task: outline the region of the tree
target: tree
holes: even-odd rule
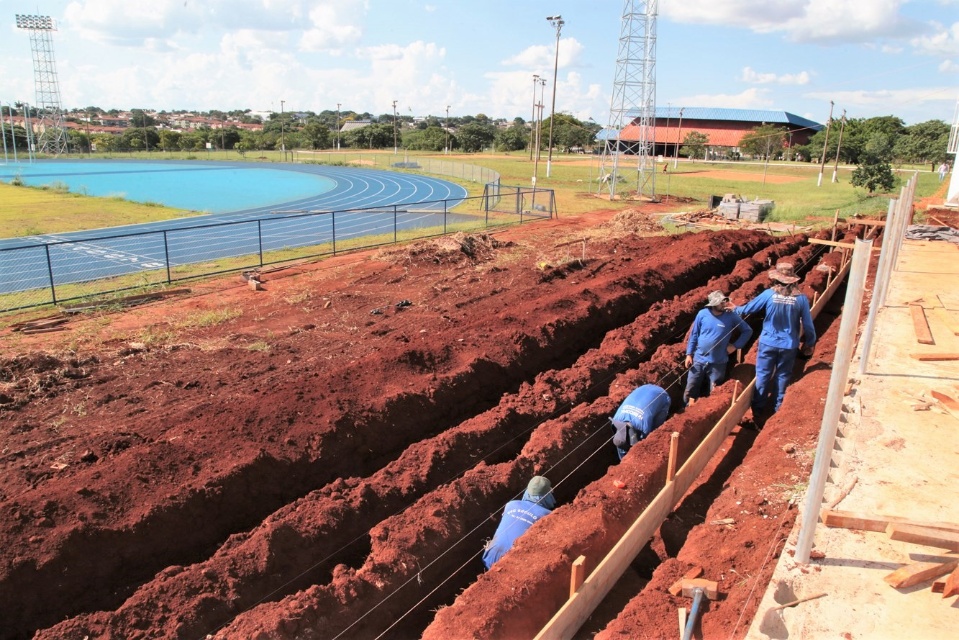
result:
[[[892,153],[893,143],[890,136],[883,132],[881,128],[875,128],[872,135],[866,143],[861,162],[852,175],[851,182],[852,186],[865,187],[870,194],[878,191],[887,192],[892,190],[896,184],[896,179],[889,162]]]
[[[411,150],[442,151],[446,143],[446,134],[445,130],[438,126],[430,126],[423,129],[415,129],[404,134],[403,139],[403,147]]]
[[[906,127],[904,135],[899,136],[894,144],[893,151],[894,156],[899,162],[918,163],[929,163],[934,170],[937,165],[948,159],[946,151],[948,144],[950,126],[941,120],[930,120],[925,122]]]
[[[492,125],[486,124],[481,124],[478,118],[474,122],[464,125],[458,129],[456,139],[461,149],[467,152],[477,152],[490,145],[495,139],[495,129]]]
[[[180,132],[169,130],[163,130],[159,132],[159,147],[165,151],[172,151],[180,148],[180,140],[182,136]]]
[[[375,123],[360,128],[349,131],[342,135],[341,140],[341,144],[351,148],[385,148],[393,146],[393,130],[392,121],[388,124]]]
[[[692,131],[687,134],[683,140],[683,144],[679,152],[682,156],[690,158],[697,158],[701,157],[705,158],[706,150],[708,143],[708,136],[698,131]]]
[[[524,149],[528,143],[529,137],[529,133],[525,123],[513,123],[509,128],[498,130],[495,137],[496,148],[505,151],[514,151]]]
[[[322,122],[317,117],[309,120],[302,130],[301,135],[307,146],[314,150],[329,148],[331,147],[331,134],[327,125]]]
[[[767,158],[779,156],[786,142],[786,130],[782,127],[771,124],[763,124],[744,135],[739,144],[740,150],[744,153],[755,157]]]

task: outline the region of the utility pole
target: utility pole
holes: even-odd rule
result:
[[[537,103],[536,96],[536,91],[540,76],[537,74],[533,74],[533,101],[530,134],[530,161],[533,161],[534,157],[534,144],[536,121],[536,107]]]
[[[817,187],[821,186],[825,161],[826,161],[826,152],[828,144],[829,130],[831,125],[834,102],[830,100],[830,111],[827,123],[824,145],[821,158],[821,164],[817,182]]]
[[[449,113],[450,105],[446,105],[446,137],[445,150],[446,154],[450,154],[449,139]]]
[[[287,161],[286,160],[285,138],[284,121],[284,108],[285,100],[281,100],[281,148],[283,155],[283,162]]]
[[[394,148],[394,155],[398,155],[397,132],[397,114],[396,109],[397,101],[393,99],[392,103],[393,109],[393,126]]]
[[[556,89],[558,70],[558,52],[561,30],[565,22],[560,15],[548,17],[546,18],[556,30],[556,40],[554,62],[554,72],[552,102],[551,113],[551,121],[549,131],[547,170],[546,175],[548,179],[551,174],[551,161],[553,141],[553,132],[555,116]]]
[[[679,113],[679,123],[677,135],[677,140],[675,149],[674,162],[674,169],[676,169],[678,164],[678,155],[681,139],[682,122],[684,107],[681,107]]]
[[[336,150],[339,151],[340,149],[340,141],[339,137],[340,131],[340,111],[341,103],[337,103],[336,134]]]
[[[837,176],[838,168],[838,163],[844,130],[844,126],[846,119],[845,115],[846,111],[844,108],[841,120],[841,125],[835,160],[834,170],[832,176],[832,182],[837,184],[838,180]]]

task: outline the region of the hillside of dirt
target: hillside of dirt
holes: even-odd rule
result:
[[[609,211],[516,227],[493,235],[454,236],[262,273],[263,291],[236,277],[191,286],[192,291],[136,307],[87,312],[52,332],[29,335],[3,330],[0,380],[0,638],[291,638],[524,637],[536,632],[566,598],[570,561],[583,552],[594,558],[610,547],[661,484],[668,431],[678,431],[686,455],[730,402],[731,382],[684,411],[681,405],[684,336],[709,291],[721,288],[740,304],[768,287],[767,269],[781,259],[796,263],[809,297],[822,290],[839,257],[801,235],[774,236],[742,230],[646,237],[656,223],[637,208],[626,216]],[[785,405],[761,430],[735,429],[722,460],[715,461],[611,597],[620,604],[590,623],[607,637],[635,637],[635,624],[650,638],[675,635],[677,602],[653,596],[695,563],[731,595],[703,617],[703,629],[728,628],[756,606],[779,543],[795,515],[788,488],[808,466],[832,358],[834,311],[816,320],[824,336],[813,360],[803,362]],[[518,496],[535,473],[551,477],[560,507],[487,574],[478,558],[505,502]],[[633,387],[651,381],[667,388],[674,400],[669,422],[618,465],[606,419]],[[729,515],[736,523],[717,527],[703,523]],[[749,378],[749,356],[735,376]],[[652,605],[626,606],[635,597]]]

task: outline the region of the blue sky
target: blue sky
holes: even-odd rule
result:
[[[0,102],[36,102],[29,33],[15,28],[15,14],[51,15],[58,23],[53,39],[63,107],[256,110],[299,110],[347,109],[391,114],[394,99],[400,113],[418,115],[472,115],[531,118],[534,73],[548,78],[545,103],[550,108],[556,32],[545,18],[560,13],[565,21],[560,40],[556,111],[607,123],[623,6],[622,0],[312,0],[0,0]],[[824,123],[834,100],[836,118],[845,108],[848,117],[899,116],[909,124],[936,118],[951,123],[959,96],[959,0],[659,0],[657,39],[657,105],[781,109]]]

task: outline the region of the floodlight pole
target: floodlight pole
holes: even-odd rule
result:
[[[340,141],[339,137],[340,131],[340,111],[341,103],[337,103],[336,134],[336,150],[339,151],[340,149]]]
[[[397,101],[393,99],[392,103],[393,109],[393,126],[394,148],[394,155],[398,155],[397,132],[397,113],[396,109]]]
[[[446,154],[450,154],[449,141],[449,113],[450,105],[446,105],[446,137],[445,150]]]
[[[838,170],[838,163],[846,118],[845,115],[847,110],[843,109],[843,114],[841,118],[841,125],[835,160],[834,170],[832,176],[832,182],[834,183],[838,182],[837,174]]]
[[[530,134],[530,161],[533,161],[535,132],[536,122],[536,89],[540,76],[537,74],[533,74],[533,101]]]
[[[281,148],[283,155],[283,162],[287,161],[286,160],[285,138],[284,123],[284,108],[285,100],[281,100]]]
[[[558,70],[558,51],[561,32],[562,27],[565,23],[561,16],[557,15],[546,18],[556,30],[556,41],[554,61],[554,72],[551,115],[551,121],[549,129],[548,152],[546,175],[548,179],[551,174],[551,160],[553,141],[553,129],[555,117],[556,89]]]
[[[824,145],[821,158],[821,164],[817,182],[817,187],[820,187],[822,182],[823,172],[826,159],[826,153],[828,144],[829,130],[831,125],[834,102],[830,100],[830,111],[827,123]]]

